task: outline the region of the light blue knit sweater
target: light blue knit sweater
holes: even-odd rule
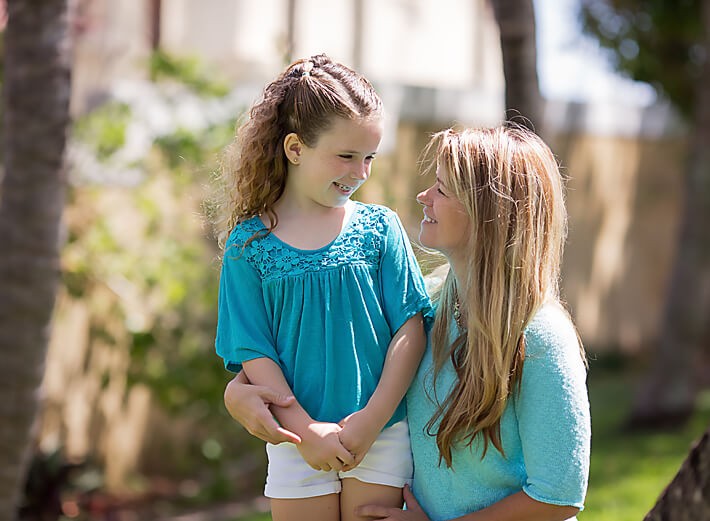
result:
[[[522,490],[535,500],[557,505],[569,505],[583,508],[588,479],[591,431],[585,367],[579,349],[575,330],[565,312],[556,305],[547,305],[538,312],[526,330],[526,353],[519,393],[512,394],[501,421],[501,436],[505,458],[491,444],[482,460],[482,444],[479,439],[470,446],[453,449],[453,467],[449,470],[443,461],[439,466],[439,456],[435,438],[427,434],[426,425],[436,408],[430,397],[436,396],[442,402],[454,382],[455,374],[450,362],[438,377],[435,396],[432,384],[432,352],[428,349],[407,396],[408,417],[414,462],[413,493],[432,521],[449,520],[486,507],[509,495]]]

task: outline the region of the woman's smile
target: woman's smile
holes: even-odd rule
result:
[[[426,212],[424,212],[423,220],[422,223],[429,224],[436,224],[437,222],[437,221],[426,214]]]
[[[437,169],[437,179],[433,185],[419,194],[417,200],[423,207],[423,218],[421,222],[419,239],[421,244],[426,247],[438,250],[446,255],[450,254],[466,245],[470,230],[470,219],[464,206],[454,194],[453,190],[447,186],[446,182],[449,178],[449,174],[442,166]]]

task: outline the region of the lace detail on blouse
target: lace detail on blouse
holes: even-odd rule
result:
[[[376,205],[358,204],[345,228],[332,243],[316,250],[299,250],[286,244],[272,234],[253,240],[243,252],[244,259],[258,271],[263,281],[267,281],[327,269],[332,269],[348,264],[363,264],[378,267],[388,224],[387,208]],[[266,228],[257,216],[238,225],[232,233],[225,254],[239,258],[244,243],[254,234]]]

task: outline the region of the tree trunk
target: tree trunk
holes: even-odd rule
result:
[[[37,407],[37,395],[43,372],[43,364],[59,271],[59,230],[65,190],[64,153],[69,114],[70,74],[67,33],[67,0],[7,0],[8,23],[4,38],[5,45],[3,98],[4,122],[3,128],[4,176],[0,190],[0,323],[0,397],[0,518],[15,519],[19,495],[25,475],[31,429]]]
[[[644,521],[705,521],[710,520],[710,428],[692,449],[677,474],[661,495],[658,501],[649,513],[645,516]]]
[[[505,83],[505,96],[506,118],[515,121],[542,135],[542,119],[543,105],[539,87],[537,71],[535,18],[532,0],[492,0],[494,15],[499,28]]]
[[[709,347],[710,273],[710,177],[710,3],[702,2],[702,10],[705,32],[703,41],[705,60],[700,80],[696,82],[694,123],[690,136],[690,147],[684,189],[684,201],[676,256],[671,275],[660,332],[649,373],[636,396],[629,423],[630,427],[657,427],[677,425],[687,419],[693,410],[698,384]]]

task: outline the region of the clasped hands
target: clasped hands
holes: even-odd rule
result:
[[[307,463],[316,470],[351,470],[359,464],[379,434],[383,426],[366,407],[346,417],[338,423],[331,423],[310,421],[301,436],[279,425],[272,414],[271,407],[289,408],[296,403],[294,396],[279,393],[266,386],[249,385],[244,373],[240,372],[226,387],[224,395],[224,403],[230,415],[242,425],[250,434],[272,444],[287,442],[295,443]]]
[[[358,466],[380,433],[381,426],[363,409],[348,416],[338,423],[316,422],[309,424],[306,432],[302,433],[301,440],[296,446],[304,460],[315,470],[332,471],[348,471]]]

